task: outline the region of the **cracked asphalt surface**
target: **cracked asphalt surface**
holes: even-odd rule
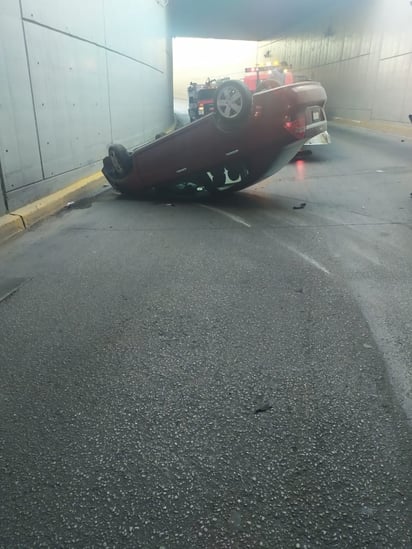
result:
[[[121,199],[111,190],[53,217],[0,249],[0,374],[1,378],[0,547],[284,548],[325,547],[412,548],[412,324],[412,258],[411,141],[331,125],[332,145],[313,150],[312,157],[290,164],[274,177],[218,203],[201,198],[143,202]]]

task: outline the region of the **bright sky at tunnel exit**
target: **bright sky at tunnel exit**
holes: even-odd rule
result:
[[[243,77],[245,67],[255,65],[257,52],[257,41],[247,41],[212,39],[184,38],[174,38],[173,43],[174,81],[174,94],[176,98],[185,98],[188,84],[192,81],[199,83],[205,82],[207,78],[211,79],[228,76],[232,78],[239,78]]]

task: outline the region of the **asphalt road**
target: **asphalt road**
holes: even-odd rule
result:
[[[0,547],[284,548],[325,547],[412,548],[412,292],[412,142],[362,131],[332,126],[332,145],[316,149],[309,159],[290,164],[273,178],[219,203],[205,200],[132,201],[120,198],[109,189],[93,201],[83,201],[0,248],[0,406],[1,422]]]

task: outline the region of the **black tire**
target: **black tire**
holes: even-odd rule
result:
[[[247,119],[250,115],[252,102],[252,96],[249,90],[242,82],[235,80],[228,80],[221,84],[216,90],[214,102],[214,109],[217,119],[221,124],[228,125],[237,124]]]
[[[118,144],[110,145],[108,152],[115,174],[120,177],[124,177],[130,173],[132,169],[133,165],[132,157],[124,146]]]

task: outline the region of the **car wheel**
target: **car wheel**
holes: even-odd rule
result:
[[[252,96],[249,90],[242,82],[234,80],[230,80],[223,83],[217,88],[214,101],[214,110],[219,121],[228,124],[236,123],[244,120],[250,115],[252,102]]]
[[[127,150],[124,146],[118,144],[114,144],[109,147],[109,155],[115,174],[121,177],[126,176],[132,169],[133,164],[131,156]]]

